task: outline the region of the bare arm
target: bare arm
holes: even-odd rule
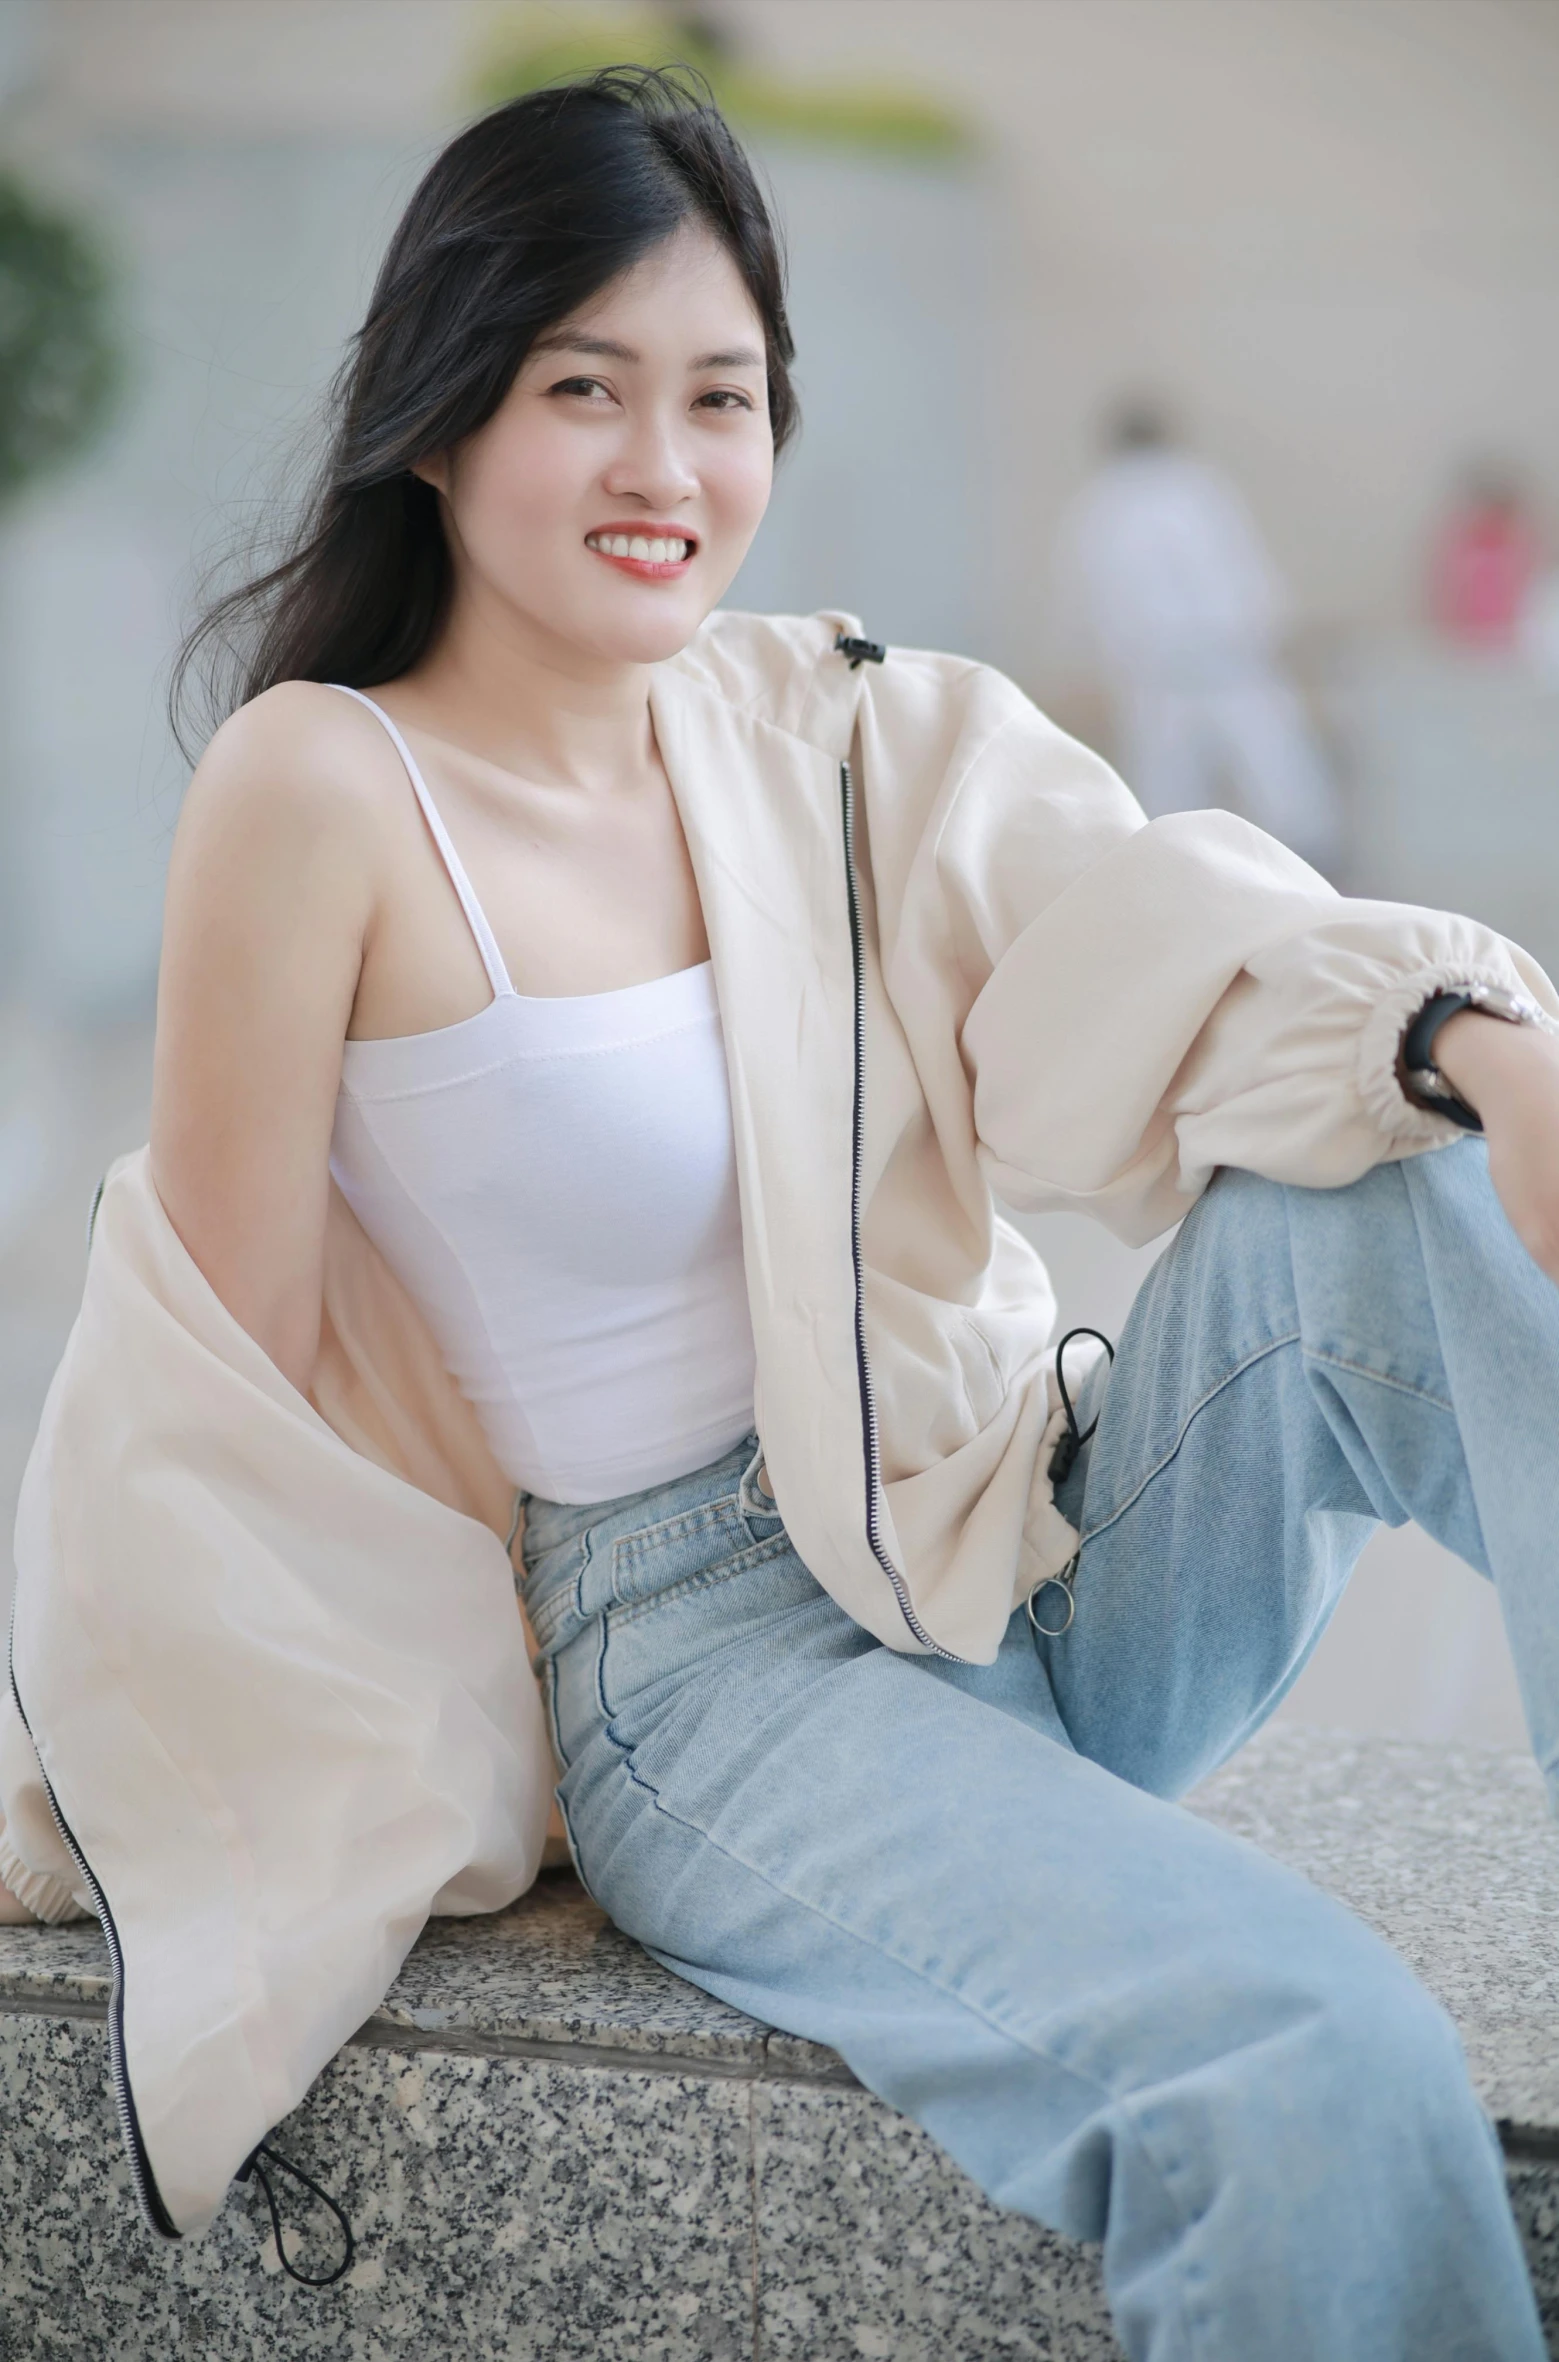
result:
[[[300,1392],[308,1389],[318,1345],[330,1134],[345,1035],[375,901],[373,798],[364,792],[361,731],[343,701],[324,689],[294,683],[255,702],[220,731],[196,772],[180,819],[169,876],[159,994],[151,1143],[153,1181],[176,1230],[220,1300]],[[34,1915],[0,1882],[0,1925],[32,1923]]]
[[[318,1347],[330,1137],[342,1052],[375,899],[369,801],[353,788],[356,745],[344,701],[314,685],[289,683],[240,712],[216,736],[197,770],[182,813],[170,868],[159,992],[151,1139],[154,1183],[176,1231],[221,1301],[295,1387],[306,1392]]]

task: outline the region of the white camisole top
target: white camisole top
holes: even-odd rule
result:
[[[754,1351],[745,1283],[725,1049],[710,962],[617,991],[538,998],[515,993],[490,928],[403,735],[371,698],[346,690],[378,717],[395,745],[476,940],[494,996],[474,1017],[423,1035],[345,1042],[330,1168],[354,1213],[420,1309],[504,1472],[524,1491],[569,1504],[613,1499],[683,1475],[730,1450],[753,1425]]]

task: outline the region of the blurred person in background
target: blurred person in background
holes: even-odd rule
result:
[[[1534,582],[1522,612],[1518,635],[1519,651],[1531,674],[1549,692],[1559,687],[1559,568],[1549,566]]]
[[[1283,674],[1278,647],[1288,611],[1284,588],[1243,500],[1224,473],[1179,445],[1163,408],[1138,398],[1122,406],[1109,425],[1104,460],[1073,500],[1059,532],[1057,575],[1063,634],[1103,683],[1111,699],[1121,768],[1150,816],[1205,807],[1228,798],[1244,815],[1329,873],[1341,850],[1336,792],[1295,690]]]
[[[1543,1765],[1559,1761],[1559,995],[1528,956],[1470,919],[1342,897],[1274,839],[1225,811],[1147,820],[1120,780],[986,665],[872,642],[853,617],[722,611],[797,417],[782,264],[761,191],[724,120],[678,79],[623,70],[518,100],[471,125],[432,163],[397,229],[341,380],[318,490],[281,562],[211,619],[242,656],[183,807],[169,876],[150,1145],[113,1169],[98,1204],[84,1310],[44,1415],[20,1519],[11,1687],[0,1710],[0,1868],[17,1914],[98,1910],[116,1960],[111,2066],[136,2189],[157,2231],[192,2232],[384,1991],[429,1913],[499,1908],[534,1878],[553,1795],[580,1879],[665,1966],[766,2023],[836,2047],[866,2086],[919,2121],[997,2203],[1101,2246],[1117,2333],[1136,2362],[1543,2362],[1544,2345],[1497,2151],[1449,2020],[1384,1943],[1301,1879],[1172,1802],[1254,1731],[1296,1678],[1375,1523],[1414,1517],[1497,1583]],[[1088,1212],[1139,1241],[1176,1227],[1110,1356],[1060,1365],[1046,1271],[998,1205]]]
[[[1431,554],[1429,587],[1431,619],[1445,638],[1467,648],[1500,651],[1519,645],[1542,573],[1542,541],[1522,485],[1513,468],[1485,459],[1467,467],[1458,493],[1442,525]]]

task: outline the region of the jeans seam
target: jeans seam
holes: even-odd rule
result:
[[[561,1771],[566,1772],[569,1766],[567,1756],[561,1742],[561,1726],[558,1705],[558,1663],[555,1655],[547,1659],[547,1685],[549,1714],[553,1747]]]
[[[1342,1355],[1302,1348],[1306,1360],[1321,1366],[1340,1370],[1411,1397],[1454,1418],[1454,1405],[1404,1379],[1366,1367]]]
[[[1195,1420],[1226,1388],[1271,1354],[1300,1342],[1300,1334],[1297,1330],[1266,1342],[1229,1370],[1197,1401],[1186,1415],[1172,1445],[1140,1479],[1129,1495],[1096,1525],[1080,1532],[1079,1549],[1119,1520],[1178,1455]]]
[[[637,1769],[632,1744],[619,1736],[609,1718],[603,1726],[604,1736],[619,1753],[629,1780],[650,1798],[653,1808],[679,1827],[685,1829],[797,1909],[812,1914],[829,1927],[921,1981],[959,2009],[965,2010],[1006,2041],[1087,2091],[1096,2093],[1122,2128],[1130,2135],[1159,2183],[1184,2236],[1192,2229],[1195,2217],[1185,2209],[1168,2175],[1153,2155],[1142,2132],[1109,2086],[1006,2026],[991,2011],[938,1978],[931,1971],[850,1926],[819,1904],[794,1893],[765,1871],[713,1837],[709,1831],[671,1809],[658,1788]]]
[[[605,1691],[605,1672],[606,1656],[610,1630],[610,1609],[605,1607],[599,1615],[600,1637],[595,1666],[595,1684],[598,1703],[602,1715],[609,1721],[611,1714]],[[613,1581],[615,1586],[615,1566]]]
[[[563,1795],[560,1783],[554,1790],[554,1796],[564,1827],[566,1839],[575,1872],[586,1893],[595,1899],[584,1872],[580,1851],[576,1838],[567,1800]]]

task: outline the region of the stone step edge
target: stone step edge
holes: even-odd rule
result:
[[[864,2088],[842,2060],[830,2065],[756,2057],[740,2059],[664,2049],[642,2049],[587,2040],[553,2039],[466,2028],[429,2028],[376,2014],[349,2036],[347,2046],[415,2053],[543,2060],[593,2070],[855,2089]],[[0,1996],[0,2017],[38,2017],[107,2023],[107,2003],[81,1997],[17,1994]]]
[[[832,2067],[764,2058],[734,2059],[668,2050],[641,2050],[619,2045],[482,2032],[473,2029],[427,2028],[376,2015],[349,2037],[348,2046],[404,2052],[542,2060],[588,2070],[852,2089],[864,2088],[842,2060]],[[71,1996],[19,1995],[0,1996],[0,2016],[39,2017],[106,2023],[107,2003]],[[1517,2163],[1559,2163],[1559,2130],[1500,2118],[1494,2125],[1505,2157]]]

